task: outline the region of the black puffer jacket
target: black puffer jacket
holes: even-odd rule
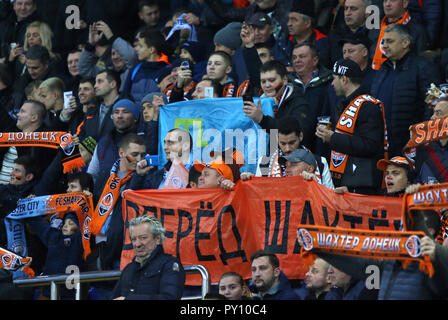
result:
[[[147,260],[142,266],[134,260],[124,268],[119,281],[114,289],[113,298],[123,296],[128,300],[178,300],[182,297],[186,275],[182,265],[179,260],[169,254],[165,254],[161,245],[158,245]]]
[[[354,130],[353,135],[338,133],[334,133],[331,137],[329,145],[331,150],[341,153],[349,155],[349,158],[340,185],[334,180],[336,186],[346,186],[350,188],[362,187],[369,188],[379,188],[381,184],[381,176],[380,172],[376,167],[377,161],[383,157],[384,128],[384,124],[380,108],[372,102],[366,101],[359,110]],[[361,95],[366,93],[362,87],[361,86],[337,106],[337,113],[340,117],[349,103]]]
[[[260,123],[259,124],[263,130],[279,129],[279,119],[289,117],[297,119],[300,123],[304,137],[302,144],[308,147],[308,145],[312,144],[315,139],[313,128],[314,128],[315,122],[311,116],[311,109],[303,94],[301,93],[299,89],[288,83],[289,90],[279,107],[275,117],[264,115]]]
[[[309,116],[307,129],[314,134],[318,120],[316,119],[320,116],[326,116],[330,115],[328,97],[327,93],[333,79],[332,72],[319,64],[318,70],[318,74],[305,85],[303,83],[296,73],[290,73],[288,76],[289,80],[303,95],[305,99],[309,104]],[[311,136],[308,142],[305,146],[310,149],[313,153],[316,152],[316,144],[318,141],[315,136]]]
[[[428,60],[422,57],[417,56],[413,53],[408,53],[398,62],[395,69],[390,61],[386,60],[376,74],[372,82],[371,93],[374,97],[382,101],[385,105],[386,121],[390,146],[389,149],[389,157],[401,155],[402,149],[409,139],[409,126],[419,122],[424,121],[429,118],[430,114],[429,110],[424,102],[427,90],[431,83],[440,84],[440,73],[436,66]]]

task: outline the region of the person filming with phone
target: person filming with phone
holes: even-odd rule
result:
[[[302,93],[294,88],[292,84],[288,83],[287,70],[285,66],[279,61],[273,60],[267,62],[260,67],[260,80],[263,93],[260,97],[269,97],[275,99],[275,104],[273,107],[274,115],[270,116],[263,114],[261,107],[261,100],[256,104],[252,101],[245,101],[243,108],[245,115],[261,126],[262,129],[269,131],[272,129],[279,129],[279,119],[286,117],[298,119],[303,130],[304,137],[303,141],[304,145],[314,145],[308,142],[315,140],[310,119],[310,108]]]
[[[191,100],[192,93],[194,92],[197,82],[193,78],[192,68],[193,64],[189,59],[178,59],[172,66],[173,70],[175,70],[177,75],[177,79],[172,87],[171,91],[169,95],[169,102],[171,103],[181,101]]]

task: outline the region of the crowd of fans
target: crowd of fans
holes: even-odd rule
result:
[[[448,4],[441,0],[347,0],[341,1],[305,0],[176,0],[168,1],[146,0],[133,1],[119,0],[1,0],[0,9],[0,132],[35,132],[58,131],[71,133],[85,163],[81,171],[71,175],[62,174],[61,151],[37,146],[13,146],[0,148],[1,217],[0,230],[0,247],[9,248],[3,220],[15,207],[18,200],[28,197],[79,191],[93,196],[94,203],[104,200],[113,177],[119,180],[120,189],[155,189],[171,187],[167,172],[182,163],[189,172],[188,187],[221,187],[230,191],[239,180],[249,180],[253,176],[279,177],[299,175],[308,180],[313,179],[338,193],[351,192],[368,195],[401,196],[408,185],[448,182],[448,155],[446,138],[417,149],[413,162],[402,156],[402,151],[409,139],[409,126],[448,115],[448,51]],[[316,260],[303,283],[291,285],[282,272],[277,257],[269,252],[259,251],[251,257],[253,279],[246,283],[237,272],[222,275],[218,285],[220,295],[208,297],[219,299],[380,299],[447,297],[445,291],[434,288],[418,269],[408,271],[414,290],[406,291],[409,278],[393,263],[381,266],[396,280],[385,279],[393,285],[376,290],[367,290],[351,263],[339,258],[323,256]],[[159,110],[170,103],[207,98],[225,99],[229,97],[244,97],[241,107],[247,117],[267,132],[277,135],[278,147],[275,153],[260,158],[256,172],[240,172],[239,152],[233,149],[231,165],[216,151],[215,160],[208,164],[193,162],[191,155],[192,141],[188,131],[174,128],[164,137],[159,137]],[[34,272],[38,275],[64,273],[67,265],[77,265],[84,271],[118,270],[123,239],[121,194],[117,194],[107,220],[91,241],[92,253],[85,259],[81,259],[80,223],[74,215],[67,215],[60,224],[45,218],[33,218],[26,221],[26,241]],[[181,262],[163,253],[163,228],[151,220],[135,221],[132,240],[137,257],[125,270],[119,282],[106,282],[95,286],[89,293],[90,298],[180,299],[185,276]],[[157,291],[155,282],[136,281],[131,274],[156,270],[148,262],[148,256],[170,274],[160,282],[165,289]],[[162,169],[148,165],[144,155],[157,155],[161,141],[167,162]],[[268,97],[274,100],[273,115],[263,114],[260,105],[253,102],[254,97]],[[444,236],[439,243],[433,242],[438,262],[445,268]],[[35,299],[48,299],[48,289],[35,293],[24,290],[16,294]],[[434,228],[432,239],[438,234],[437,219],[428,219],[426,227]],[[21,274],[0,270],[2,279],[20,278]],[[64,291],[63,298],[73,298],[72,292]],[[434,86],[440,94],[434,97]]]

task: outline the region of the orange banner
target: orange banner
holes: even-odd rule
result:
[[[280,267],[289,279],[302,279],[307,271],[301,257],[297,239],[298,226],[303,224],[356,229],[379,230],[399,230],[401,223],[402,198],[396,198],[350,194],[339,195],[314,181],[306,181],[299,177],[288,177],[284,178],[254,178],[249,181],[239,181],[231,192],[217,188],[209,189],[154,190],[125,191],[123,197],[123,216],[125,224],[125,238],[122,255],[121,268],[131,261],[134,255],[129,236],[128,224],[133,217],[150,214],[155,216],[161,221],[167,232],[164,248],[166,252],[178,257],[184,265],[202,264],[209,270],[212,283],[216,283],[222,273],[229,271],[239,272],[245,279],[251,278],[250,256],[257,250],[266,249],[276,253],[280,261]],[[199,284],[199,278],[187,277],[187,284]]]

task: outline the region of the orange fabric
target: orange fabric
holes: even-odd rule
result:
[[[382,102],[366,94],[364,95],[360,95],[350,102],[341,115],[336,126],[335,132],[340,134],[353,135],[356,125],[356,121],[360,110],[364,102],[370,102],[375,104],[380,107],[382,114],[383,122],[385,130],[384,131],[384,159],[388,160],[388,156],[387,149],[388,151],[387,133],[385,119],[384,108]],[[330,170],[333,179],[341,179],[345,171],[349,156],[349,155],[332,150],[331,153]]]
[[[242,8],[246,7],[250,4],[248,0],[233,0],[233,7],[238,8]]]
[[[435,141],[448,138],[448,117],[446,117],[427,121],[415,124],[410,127],[410,139],[403,149],[403,153],[408,160],[412,163],[414,162],[413,155],[416,147]]]
[[[75,145],[71,134],[66,132],[9,132],[7,133],[0,133],[0,147],[8,147],[12,146],[21,147],[29,146],[46,147],[56,149],[61,148],[65,155],[62,159],[63,173],[71,172],[84,166],[85,164],[80,155],[76,145]]]
[[[194,166],[197,171],[202,172],[205,167],[210,168],[216,170],[219,174],[220,175],[226,179],[230,180],[234,183],[234,177],[231,169],[224,161],[220,160],[214,160],[208,164],[197,161],[195,161]]]
[[[83,120],[79,125],[76,130],[76,134],[78,137],[80,133],[83,126],[84,126],[85,122],[85,120]]]
[[[171,63],[169,61],[168,56],[163,53],[160,53],[160,58],[156,61],[159,62],[164,62],[169,65],[171,66]]]
[[[227,83],[229,84],[225,84],[223,90],[222,97],[226,98],[227,97],[234,97],[235,93],[235,90],[236,86],[232,83]]]
[[[95,209],[92,213],[92,215],[89,228],[91,233],[95,235],[100,235],[102,228],[108,217],[112,211],[120,194],[120,190],[121,186],[127,183],[132,177],[133,171],[129,171],[124,178],[117,178],[116,172],[112,172],[107,182],[99,199],[99,201]]]
[[[250,83],[249,80],[244,80],[238,88],[236,97],[243,97],[244,93],[245,94]]]
[[[231,271],[239,272],[246,279],[251,278],[250,256],[259,249],[269,249],[276,253],[279,258],[282,271],[291,279],[303,279],[308,269],[301,257],[297,242],[297,225],[302,224],[312,224],[336,227],[395,231],[401,224],[402,199],[390,197],[372,197],[348,193],[340,195],[314,181],[307,181],[300,177],[269,178],[265,177],[254,177],[248,181],[238,181],[232,191],[227,191],[220,188],[123,191],[122,211],[125,228],[121,265],[121,269],[131,261],[134,255],[129,236],[128,222],[135,216],[154,215],[160,220],[167,231],[164,247],[165,252],[177,256],[184,265],[202,264],[210,271],[211,281],[216,283],[224,272]],[[199,284],[200,278],[187,276],[187,284]]]
[[[35,274],[34,270],[32,268],[28,267],[27,267],[22,270],[22,271],[27,274],[30,279],[33,278],[34,278]]]
[[[416,148],[438,140],[444,139],[448,138],[448,117],[444,118],[436,119],[415,124],[410,127],[410,139],[403,149],[403,154],[411,164],[414,168],[415,162]]]
[[[18,270],[31,261],[31,257],[22,257],[10,251],[0,247],[0,268],[2,268],[6,270],[11,270],[13,271]]]
[[[321,252],[359,257],[379,259],[392,259],[405,261],[404,268],[408,266],[409,262],[416,261],[420,263],[422,271],[426,272],[431,276],[435,273],[431,262],[429,256],[425,255],[421,255],[420,240],[426,236],[424,232],[417,231],[411,232],[377,231],[327,227],[312,225],[298,225],[299,234],[304,244],[304,250],[316,252]]]
[[[91,253],[89,223],[91,219],[94,208],[92,196],[87,196],[81,192],[74,192],[72,193],[58,194],[49,196],[49,200],[47,202],[47,207],[52,209],[47,211],[47,214],[59,213],[58,217],[63,218],[64,214],[70,211],[75,211],[78,219],[81,230],[83,248],[84,250],[84,259]]]
[[[410,194],[405,193],[403,200],[403,226],[405,230],[409,230],[413,228],[412,210],[434,210],[438,212],[438,210],[448,208],[448,195],[447,193],[448,183],[442,183],[440,184],[423,185],[419,187],[417,192]]]
[[[385,57],[382,51],[382,43],[381,43],[384,36],[385,30],[388,27],[393,24],[401,24],[405,25],[411,20],[411,16],[407,10],[406,13],[397,21],[393,23],[386,23],[387,17],[384,17],[382,20],[379,34],[375,51],[374,56],[372,60],[372,69],[377,70],[379,70],[383,62],[387,60],[387,57]]]
[[[0,146],[7,147],[14,146],[18,146],[22,147],[27,146],[35,146],[46,147],[55,149],[59,148],[62,141],[61,138],[68,133],[65,132],[11,132],[7,133],[0,133]]]

